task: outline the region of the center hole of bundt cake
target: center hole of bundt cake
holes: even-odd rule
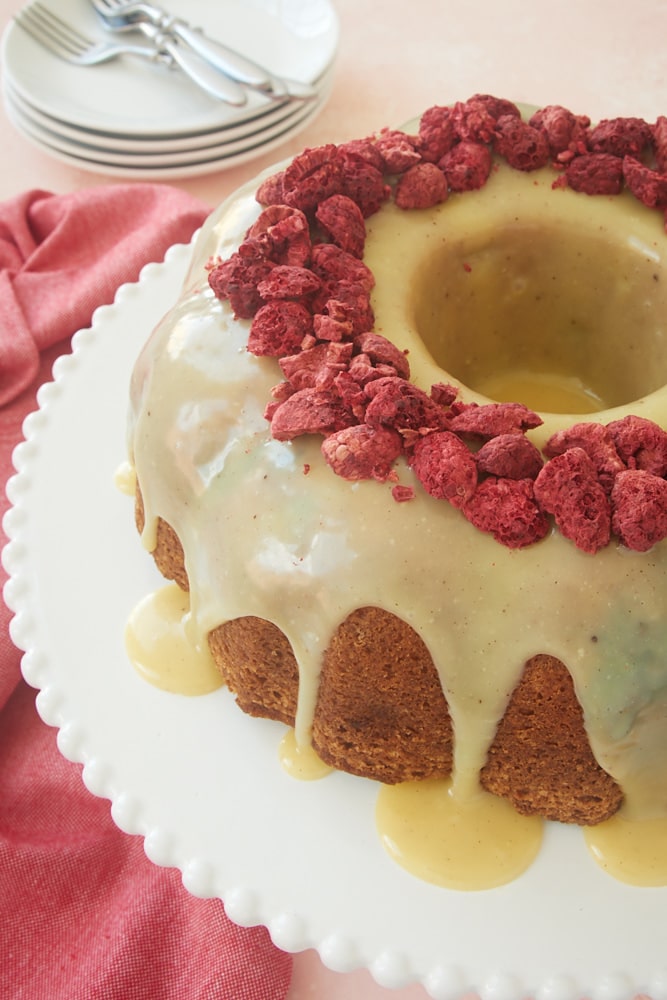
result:
[[[517,401],[537,410],[561,413],[586,413],[632,402],[667,383],[667,286],[655,257],[627,239],[612,243],[608,235],[521,223],[483,234],[464,248],[446,240],[419,271],[414,299],[417,330],[430,354],[439,366],[472,389],[498,401]]]

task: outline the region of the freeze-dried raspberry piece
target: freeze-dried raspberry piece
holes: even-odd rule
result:
[[[611,154],[601,153],[591,153],[575,157],[568,165],[563,176],[568,186],[578,192],[593,195],[614,195],[621,192],[623,184],[623,163],[622,159]]]
[[[314,333],[317,339],[334,343],[338,343],[349,340],[353,337],[354,329],[352,321],[348,319],[343,320],[337,319],[333,316],[326,313],[315,313],[313,320],[313,327]]]
[[[586,116],[576,115],[564,107],[557,105],[548,105],[534,113],[529,120],[530,125],[544,132],[546,136],[551,156],[563,163],[577,153],[583,153],[587,151],[586,141],[588,128],[591,119]]]
[[[489,146],[464,140],[455,146],[438,161],[438,165],[445,175],[448,184],[451,190],[458,192],[476,190],[484,186],[490,173],[492,162],[491,152]]]
[[[456,435],[446,430],[429,434],[419,439],[415,445],[410,464],[415,474],[427,493],[435,498],[448,500],[454,507],[461,508],[469,501],[476,489],[478,479],[476,462],[470,451]]]
[[[629,470],[619,474],[616,479],[611,497],[613,509],[612,518],[612,529],[626,547],[636,551],[645,552],[658,542],[667,537],[667,480],[642,470]]]
[[[336,377],[334,381],[335,388],[344,404],[351,412],[357,421],[362,424],[365,420],[365,413],[368,402],[368,398],[364,391],[364,381],[357,378],[349,366],[347,370],[340,372]],[[372,370],[372,378],[376,373]]]
[[[449,407],[455,400],[459,392],[458,387],[448,383],[437,383],[432,385],[430,394],[433,401],[443,407]]]
[[[411,434],[417,436],[436,430],[447,430],[447,417],[445,411],[430,399],[428,395],[415,385],[397,376],[393,377],[389,376],[374,380],[366,385],[366,393],[370,401],[366,410],[366,421],[373,426],[381,424],[394,427],[409,441]]]
[[[298,266],[282,265],[276,265],[265,278],[258,282],[257,289],[263,301],[282,300],[305,300],[315,295],[321,289],[322,281],[310,269]]]
[[[607,427],[597,422],[580,422],[556,432],[549,438],[544,447],[544,452],[547,457],[554,457],[574,447],[582,448],[592,460],[599,478],[606,490],[610,490],[615,476],[627,467],[619,454],[612,435]]]
[[[652,130],[654,153],[657,167],[660,172],[667,172],[667,117],[663,116],[658,116]]]
[[[373,365],[381,365],[390,366],[399,377],[409,380],[410,374],[410,367],[406,354],[385,337],[373,332],[366,332],[355,338],[355,346],[358,351],[366,355]]]
[[[296,391],[296,387],[286,380],[285,379],[271,388],[271,396],[276,406],[283,402]]]
[[[344,159],[343,172],[343,192],[358,205],[364,218],[368,218],[378,211],[391,194],[391,188],[385,181],[383,173],[370,163],[353,156],[349,156]]]
[[[491,143],[495,136],[496,119],[481,102],[476,104],[471,100],[464,102],[457,102],[452,108],[452,116],[457,134],[460,139],[483,143]]]
[[[448,191],[447,179],[442,171],[436,164],[424,162],[417,164],[406,171],[400,178],[396,187],[395,196],[395,204],[402,209],[424,209],[432,207],[443,202],[447,199]]]
[[[636,198],[648,207],[653,208],[658,207],[663,208],[667,207],[667,173],[659,173],[632,157],[626,156],[623,161],[623,174],[626,185]]]
[[[484,107],[493,118],[497,120],[504,116],[521,117],[521,113],[516,104],[509,100],[504,98],[499,98],[494,95],[478,93],[472,96],[467,103],[469,106]]]
[[[402,174],[411,167],[421,162],[422,157],[416,148],[416,139],[399,130],[383,129],[375,139],[376,147],[381,154],[383,159],[385,172],[391,174]]]
[[[487,441],[475,455],[478,467],[481,472],[501,478],[514,479],[535,479],[543,465],[543,458],[538,448],[523,434],[502,434]]]
[[[338,324],[351,325],[352,335],[360,334],[372,329],[374,324],[374,314],[371,304],[369,291],[359,284],[349,281],[342,280],[328,282],[325,292],[313,302],[313,311],[327,316]]]
[[[452,407],[453,415],[450,426],[455,433],[472,435],[487,440],[502,434],[518,434],[540,426],[543,421],[539,416],[523,404],[507,402],[503,403],[476,404],[478,403],[456,404]]]
[[[305,178],[313,176],[322,167],[326,167],[335,161],[337,147],[332,142],[315,147],[308,147],[292,159],[284,171],[283,183],[286,192]]]
[[[338,345],[343,347],[343,352],[332,348],[332,345],[324,343],[288,356],[282,357],[279,362],[282,371],[294,390],[306,388],[324,388],[333,385],[338,375],[346,370],[352,351],[352,344]]]
[[[553,514],[560,532],[584,552],[593,554],[609,543],[611,528],[611,507],[609,498],[598,478],[594,463],[582,448],[572,448],[562,454],[555,457],[544,465],[535,482],[535,497],[545,512]]]
[[[368,388],[371,383],[376,383],[384,379],[397,377],[395,370],[392,366],[383,364],[372,364],[367,355],[361,354],[354,357],[349,368],[349,373],[360,385],[364,387],[367,403],[372,393]],[[418,433],[399,428],[406,446]]]
[[[374,274],[362,261],[333,244],[324,244],[314,245],[311,260],[311,266],[314,272],[326,282],[334,281],[338,282],[345,281],[352,285],[360,286],[370,293],[375,283]]]
[[[642,469],[660,477],[667,476],[667,432],[657,424],[649,419],[633,415],[629,415],[621,419],[608,424],[607,429],[611,436],[622,460],[631,469]]]
[[[490,477],[480,484],[472,497],[463,508],[464,515],[476,528],[492,535],[496,541],[512,549],[524,548],[544,538],[549,530],[549,521],[536,502],[532,479],[510,479]]]
[[[391,476],[393,464],[402,451],[402,439],[396,431],[383,427],[373,427],[363,424],[357,424],[331,434],[322,442],[321,451],[326,461],[339,476],[350,481],[374,479],[383,483]]]
[[[396,484],[392,489],[392,496],[395,501],[400,503],[402,502],[406,502],[415,498],[415,492],[413,487],[400,484]]]
[[[354,356],[351,361],[347,372],[359,387],[364,387],[370,382],[389,376],[396,377],[396,371],[391,366],[380,364],[377,366],[374,365],[368,355],[362,353]],[[364,409],[368,402],[368,398],[364,392]]]
[[[265,179],[259,186],[256,192],[256,201],[261,205],[268,206],[280,204],[284,203],[283,171],[279,171]]]
[[[509,165],[516,169],[524,171],[532,171],[544,166],[549,162],[550,154],[549,145],[545,134],[517,117],[506,115],[498,119],[496,126],[496,134],[494,144],[495,151],[507,161]]]
[[[288,381],[283,381],[272,387],[271,392],[271,400],[266,406],[264,412],[264,417],[269,423],[272,419],[274,414],[280,405],[295,392],[294,388]]]
[[[349,343],[331,343],[327,345],[328,356],[332,363],[339,363],[345,367],[349,366],[354,349],[353,344]]]
[[[222,300],[228,300],[236,318],[250,319],[262,305],[262,300],[257,290],[258,283],[269,275],[275,265],[264,257],[260,251],[246,244],[242,244],[240,248],[228,259],[215,264],[208,272],[208,282],[216,297]]]
[[[339,395],[331,388],[314,389],[306,388],[295,392],[276,409],[271,418],[271,434],[275,439],[285,441],[306,434],[317,434],[328,435],[356,423],[354,417],[342,402]]]
[[[265,209],[247,232],[246,241],[257,247],[269,259],[275,263],[296,266],[305,266],[309,262],[311,250],[311,241],[308,220],[300,210],[283,204],[274,204]]]
[[[384,160],[374,141],[368,140],[346,142],[338,147],[337,156],[342,166],[342,192],[352,199],[359,207],[364,218],[368,218],[380,209],[383,203],[390,197],[391,189],[384,179]]]
[[[588,149],[594,153],[608,153],[622,158],[627,155],[635,157],[639,157],[651,145],[652,139],[651,126],[640,118],[626,117],[602,120],[588,131]]]
[[[495,137],[497,119],[504,113],[510,113],[509,108],[502,104],[499,108],[494,99],[484,95],[477,95],[464,102],[458,102],[451,108],[452,116],[457,135],[460,139],[483,143],[491,143]]]
[[[320,202],[331,195],[342,192],[342,165],[336,154],[336,147],[333,143],[307,149],[293,160],[284,171],[283,178],[284,199],[287,204],[298,208],[307,214],[312,213]]]
[[[384,170],[384,160],[382,154],[377,146],[374,138],[365,138],[367,139],[349,140],[338,145],[337,150],[337,156],[343,161],[344,167],[348,160],[356,161],[361,160],[372,166],[381,174]]]
[[[248,349],[253,355],[279,357],[292,354],[299,349],[304,337],[312,330],[313,321],[310,312],[299,302],[277,300],[268,303],[260,308],[253,319],[248,339]]]
[[[438,163],[457,141],[457,136],[455,124],[450,108],[445,106],[432,106],[421,115],[417,139],[417,147],[424,161]]]
[[[363,256],[366,234],[366,229],[363,214],[358,205],[347,195],[337,194],[326,199],[319,204],[315,214],[317,220],[329,236],[333,243],[348,253],[359,258]]]

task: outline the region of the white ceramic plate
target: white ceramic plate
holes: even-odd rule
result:
[[[217,145],[246,142],[258,132],[274,127],[307,110],[306,106],[288,101],[274,102],[263,114],[254,116],[241,123],[184,136],[160,137],[124,137],[98,130],[79,128],[52,116],[45,114],[24,98],[5,78],[3,82],[4,99],[33,124],[69,142],[91,145],[101,150],[124,155],[189,153]],[[333,77],[333,66],[317,82],[318,96],[314,104],[322,103],[330,93]]]
[[[156,690],[136,675],[123,652],[123,631],[132,607],[161,581],[134,533],[131,501],[115,491],[112,475],[125,456],[125,423],[129,374],[146,336],[173,301],[190,257],[189,247],[173,247],[164,264],[146,267],[138,284],[122,286],[115,304],[97,310],[91,328],[76,335],[73,354],[61,358],[38,397],[40,409],[25,420],[25,440],[15,451],[16,474],[7,487],[13,507],[4,518],[9,541],[2,556],[10,578],[4,594],[13,615],[11,637],[24,652],[22,667],[27,682],[39,689],[37,708],[47,723],[58,728],[58,744],[65,757],[83,763],[84,782],[93,793],[110,799],[113,818],[123,830],[144,837],[146,853],[155,863],[179,868],[186,888],[197,895],[222,897],[229,916],[239,924],[265,923],[277,945],[289,951],[316,948],[327,965],[341,972],[365,965],[381,984],[394,988],[419,980],[435,1000],[452,1000],[473,989],[485,1000],[581,1000],[627,1000],[636,992],[647,992],[656,1000],[667,999],[667,890],[634,889],[609,879],[588,856],[580,829],[548,825],[540,858],[522,878],[503,888],[476,893],[449,892],[420,882],[392,863],[381,847],[374,828],[375,784],[338,773],[318,782],[297,782],[281,771],[277,750],[283,726],[243,715],[225,690],[193,700]]]
[[[71,164],[96,172],[122,174],[128,176],[145,178],[149,177],[182,176],[194,172],[210,172],[231,167],[269,151],[299,132],[320,112],[327,95],[316,101],[294,106],[286,117],[269,127],[255,131],[242,140],[221,143],[173,152],[163,152],[123,153],[107,149],[85,141],[89,134],[83,132],[81,141],[75,141],[45,126],[28,112],[21,103],[13,99],[12,92],[7,89],[4,94],[4,102],[7,115],[17,129],[41,149]]]
[[[253,93],[243,108],[232,108],[201,92],[181,74],[164,67],[128,57],[91,68],[71,66],[44,49],[11,21],[3,35],[1,56],[4,75],[9,85],[40,112],[79,127],[132,137],[188,135],[244,122],[266,112],[267,100]],[[338,21],[329,0],[215,0],[170,0],[169,11],[205,29],[212,35],[278,74],[313,84],[333,62],[338,40]],[[59,0],[56,13],[88,35],[101,39],[107,38],[88,0]]]

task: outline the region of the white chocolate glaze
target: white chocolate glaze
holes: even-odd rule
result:
[[[542,820],[536,816],[520,816],[506,800],[479,789],[476,795],[463,800],[452,794],[450,782],[438,779],[382,786],[379,794],[376,811],[376,823],[383,845],[392,858],[412,873],[433,884],[464,890],[493,888],[514,880],[528,868],[538,853],[542,839]]]
[[[487,750],[526,661],[538,652],[556,655],[571,671],[594,755],[625,791],[624,816],[645,819],[667,815],[667,542],[641,555],[613,543],[592,557],[555,532],[526,549],[510,550],[470,525],[454,507],[426,495],[402,459],[396,465],[401,484],[415,486],[415,500],[397,504],[387,483],[344,481],[323,463],[317,438],[273,441],[262,412],[280,375],[276,361],[247,353],[248,321],[233,320],[230,308],[209,291],[205,264],[214,256],[228,257],[258,214],[254,181],[213,214],[200,235],[182,296],[145,345],[132,377],[129,453],[136,470],[146,512],[145,543],[151,549],[158,517],[171,524],[182,543],[191,590],[191,616],[199,636],[235,617],[253,615],[277,624],[292,645],[300,675],[296,744],[308,746],[322,655],[335,628],[357,607],[376,606],[399,615],[420,634],[434,659],[450,709],[455,732],[454,793],[473,799]],[[510,262],[511,290],[514,297],[530,297],[563,253],[573,253],[573,233],[581,233],[585,256],[561,263],[558,293],[547,310],[564,317],[572,284],[586,316],[590,299],[607,308],[599,323],[608,324],[605,353],[597,332],[592,361],[572,361],[597,375],[602,388],[584,386],[584,392],[616,404],[590,416],[603,424],[633,412],[667,427],[667,338],[662,324],[667,310],[662,219],[624,195],[609,199],[552,190],[552,171],[522,175],[500,165],[482,191],[460,196],[429,212],[402,212],[390,203],[369,221],[365,260],[375,274],[376,329],[409,353],[413,382],[425,389],[442,380],[459,384],[462,400],[488,401],[439,365],[438,318],[449,296],[476,296],[456,283],[442,291],[440,262],[465,261],[473,280],[497,273],[496,246],[508,260],[527,235],[536,242],[541,227],[551,244],[540,264],[538,241],[530,254]],[[543,412],[544,424],[530,436],[540,446],[555,430],[587,417]],[[531,366],[549,365],[548,348],[532,351]],[[511,348],[531,344],[536,318],[527,330]],[[629,337],[628,320],[639,311],[645,317]],[[467,359],[467,369],[483,375],[478,361]],[[493,297],[475,315],[495,309]],[[556,333],[550,330],[543,340],[551,347]],[[475,336],[464,332],[474,350]]]
[[[324,763],[318,756],[310,744],[297,742],[294,730],[290,728],[286,732],[280,743],[279,750],[279,755],[281,763],[286,772],[301,780],[317,780],[331,773],[333,769]]]
[[[638,886],[667,886],[667,853],[664,848],[667,837],[667,817],[630,821],[621,810],[610,819],[594,827],[587,828],[584,832],[586,843],[594,858],[600,866],[619,881]]]
[[[169,584],[146,596],[135,608],[126,626],[125,643],[129,658],[141,675],[156,686],[174,693],[193,695],[207,694],[222,686],[222,680],[206,642],[199,637],[191,635],[189,599],[187,594],[180,590],[176,584]]]

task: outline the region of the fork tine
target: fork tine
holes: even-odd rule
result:
[[[40,3],[36,2],[20,10],[15,18],[27,31],[58,54],[65,52],[76,57],[95,43],[64,22]]]
[[[234,83],[234,94],[230,97],[229,86],[231,82],[203,63],[192,61],[186,51],[182,53],[168,41],[158,42],[152,35],[149,42],[141,45],[129,42],[92,41],[76,29],[71,27],[39,2],[35,0],[15,16],[14,21],[36,41],[61,59],[80,66],[92,66],[107,62],[121,56],[132,55],[171,67],[177,66],[198,86],[215,99],[240,105],[235,89],[239,89],[244,103],[246,94]]]
[[[61,56],[71,56],[73,52],[68,48],[64,48],[61,41],[46,30],[44,24],[39,18],[35,18],[33,13],[29,8],[25,8],[17,13],[14,17],[15,22],[32,38],[39,44],[55,54]]]
[[[89,47],[93,45],[94,41],[83,34],[72,25],[65,22],[54,13],[37,1],[32,4],[32,10],[40,15],[52,28],[56,32],[64,39],[81,47]]]

